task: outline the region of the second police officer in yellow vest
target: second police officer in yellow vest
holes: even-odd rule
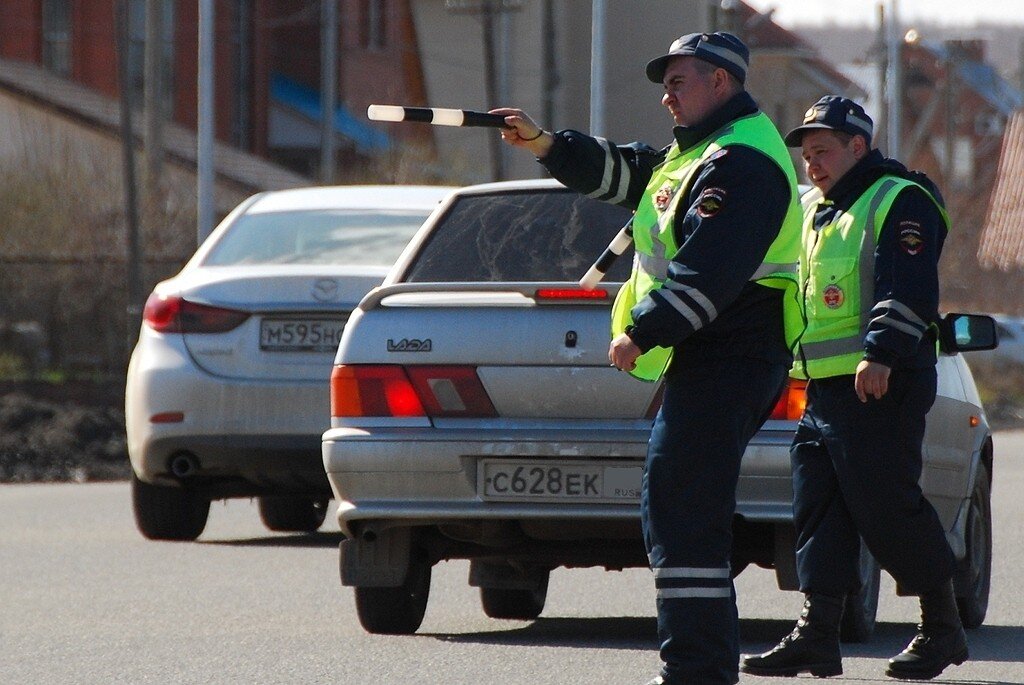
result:
[[[803,124],[786,135],[786,144],[801,148],[808,176],[816,188],[806,195],[800,281],[807,324],[797,347],[794,375],[809,379],[806,407],[791,448],[799,582],[807,600],[796,628],[768,653],[744,657],[741,671],[757,675],[792,676],[805,671],[821,677],[842,674],[839,631],[845,596],[858,590],[860,539],[905,592],[920,596],[922,619],[917,636],[905,650],[888,661],[887,676],[908,679],[929,679],[968,657],[966,638],[958,613],[951,579],[956,565],[937,514],[920,489],[925,416],[936,395],[936,328],[938,320],[938,260],[949,224],[939,192],[928,179],[871,149],[872,121],[858,103],[839,96],[825,96],[807,111]]]
[[[635,209],[634,237],[637,256],[632,277],[616,302],[609,358],[616,367],[652,381],[665,370],[664,400],[652,430],[642,484],[641,515],[644,539],[655,580],[662,672],[651,683],[731,684],[738,681],[738,620],[730,569],[735,493],[743,449],[772,409],[792,363],[790,344],[799,330],[795,266],[799,250],[800,214],[793,165],[778,132],[743,88],[750,54],[742,41],[728,33],[693,33],[675,40],[667,53],[647,63],[647,77],[664,88],[662,102],[674,118],[673,143],[659,151],[637,142],[622,146],[574,131],[544,132],[519,109],[499,109],[510,128],[501,134],[507,143],[530,150],[556,179],[589,196]]]

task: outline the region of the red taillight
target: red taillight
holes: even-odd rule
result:
[[[143,311],[143,319],[148,326],[161,333],[220,333],[232,330],[249,318],[249,313],[235,310],[194,303],[177,296],[166,296],[153,293],[148,298]]]
[[[449,366],[414,366],[406,368],[387,365],[378,366],[340,365],[333,368],[331,379],[331,412],[333,417],[361,417],[378,416],[407,417],[415,416],[444,417],[480,417],[495,416],[496,412],[476,374],[475,367]]]
[[[786,387],[781,394],[769,418],[779,420],[799,420],[803,414],[806,403],[806,380],[789,379]]]
[[[607,299],[608,295],[607,290],[601,289],[586,290],[581,288],[542,288],[535,291],[535,300],[600,300]]]
[[[331,376],[331,416],[336,417],[401,416],[424,416],[425,412],[405,371],[400,366],[350,366],[340,365],[334,367]]]

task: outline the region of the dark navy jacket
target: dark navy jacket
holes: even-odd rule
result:
[[[676,348],[673,364],[702,364],[705,360],[739,356],[762,359],[774,363],[790,364],[791,356],[784,339],[782,320],[782,292],[749,281],[780,231],[791,197],[785,175],[768,156],[746,145],[729,145],[699,167],[678,206],[674,228],[679,251],[672,257],[667,276],[704,294],[713,306],[693,307],[703,315],[699,326],[690,322],[655,290],[633,308],[634,327],[629,330],[630,338],[644,351],[656,345]],[[636,210],[655,167],[662,162],[671,146],[658,151],[638,142],[620,146],[571,130],[556,132],[551,150],[541,162],[554,177],[572,189],[596,198]],[[734,120],[759,111],[749,95],[741,92],[695,127],[674,126],[673,132],[681,150],[687,150]],[[712,196],[714,203],[701,203]]]
[[[937,322],[939,297],[938,262],[947,232],[946,224],[934,201],[922,189],[911,187],[902,191],[893,203],[881,228],[875,254],[874,306],[864,343],[866,359],[894,368],[923,368],[935,364],[935,337],[929,326]],[[873,150],[846,173],[829,191],[815,213],[814,224],[816,229],[832,222],[837,214],[848,209],[880,177],[887,174],[911,180],[923,186],[941,204],[941,194],[931,181],[921,173],[908,171],[904,165],[895,160],[884,158],[878,150]]]

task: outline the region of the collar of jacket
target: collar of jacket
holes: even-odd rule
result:
[[[704,120],[693,126],[677,126],[673,127],[673,133],[680,150],[686,150],[708,137],[716,131],[738,118],[759,112],[757,104],[747,92],[743,91],[732,97],[720,107],[709,114]]]
[[[873,149],[845,173],[824,196],[824,200],[828,202],[837,210],[844,210],[849,208],[869,187],[883,175],[887,173],[895,173],[899,175],[896,164],[905,171],[902,164],[885,158],[878,149]]]

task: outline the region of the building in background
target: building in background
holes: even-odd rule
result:
[[[578,0],[338,0],[336,104],[329,113],[339,181],[468,183],[545,174],[529,156],[500,145],[496,131],[368,122],[364,111],[372,103],[487,109],[503,105],[523,107],[547,128],[591,130],[591,73],[601,74],[601,135],[619,143],[640,140],[657,147],[671,143],[669,115],[660,103],[662,88],[645,80],[644,65],[684,32],[720,30],[736,32],[752,49],[747,88],[782,131],[794,126],[809,104],[828,93],[864,99],[875,83],[858,83],[831,64],[828,55],[739,0],[647,0],[640,2]],[[124,307],[117,292],[125,232],[118,132],[117,6],[127,7],[129,95],[141,115],[145,99],[146,0],[1,0],[0,5],[0,159],[9,175],[48,162],[54,169],[45,178],[69,209],[52,219],[74,239],[60,256],[35,254],[36,241],[25,221],[11,221],[25,233],[18,248],[8,230],[0,239],[7,258],[61,267],[63,276],[49,281],[56,302],[67,302],[70,291],[96,293],[95,305],[80,302],[77,327],[103,313],[110,351],[119,345]],[[321,175],[322,0],[214,0],[217,214],[223,214],[248,193],[315,182]],[[1024,231],[986,210],[996,177],[995,160],[1008,118],[1024,99],[987,64],[980,41],[932,41],[922,36],[903,45],[902,160],[933,175],[945,192],[954,221],[944,260],[944,306],[1006,310],[996,272],[985,271],[976,259],[986,218],[992,231]],[[199,0],[160,0],[161,33],[158,49],[162,87],[155,100],[167,125],[158,148],[166,157],[160,206],[143,208],[143,234],[148,284],[174,271],[194,246]],[[592,46],[594,4],[605,7],[603,40]],[[97,264],[105,265],[107,290],[99,291],[78,280],[99,273]],[[135,120],[138,151],[145,153],[141,116]],[[5,267],[11,283],[34,283]]]
[[[592,0],[338,0],[338,105],[333,113],[340,174],[382,160],[394,167],[417,165],[420,176],[463,182],[535,176],[542,173],[537,165],[496,145],[494,131],[438,129],[424,125],[379,125],[365,120],[366,105],[380,103],[485,109],[503,105],[521,106],[550,128],[591,128]],[[860,90],[796,36],[740,1],[723,10],[720,0],[647,0],[643,3],[605,2],[604,39],[598,66],[604,80],[603,136],[619,141],[643,140],[655,146],[669,143],[671,122],[660,102],[661,88],[644,78],[644,65],[684,32],[720,29],[735,31],[752,47],[749,89],[770,116],[783,128],[824,91],[856,95]],[[320,157],[321,0],[215,0],[216,140],[286,166],[312,179],[317,177]],[[0,6],[0,60],[36,64],[50,73],[114,99],[118,96],[115,2],[95,0],[5,0]],[[166,0],[160,3],[163,21],[161,105],[168,120],[194,131],[197,117],[197,1]],[[128,0],[130,81],[135,105],[143,103],[144,0]]]
[[[987,281],[991,284],[992,311],[1024,317],[1024,298],[1020,297],[1024,289],[1024,108],[1013,113],[1003,137],[997,169],[996,179],[982,233],[979,254],[980,264],[989,272]]]
[[[998,160],[1002,146],[1005,155],[1004,134],[1010,133],[1006,123],[1024,104],[1024,93],[1000,75],[985,59],[985,43],[979,40],[956,40],[934,41],[909,31],[901,50],[902,84],[901,158],[908,166],[926,172],[939,186],[944,194],[952,225],[941,262],[943,277],[942,305],[948,309],[970,308],[991,311],[1004,311],[1007,301],[996,294],[1002,287],[999,276],[988,270],[978,258],[982,235],[997,180]]]

